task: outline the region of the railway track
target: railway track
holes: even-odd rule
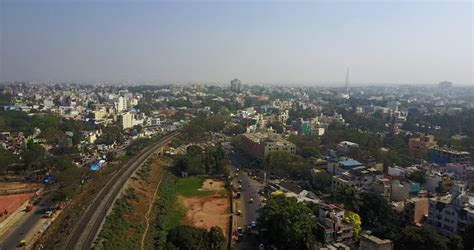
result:
[[[174,132],[168,135],[167,135],[154,144],[149,146],[144,149],[137,155],[133,158],[119,170],[117,172],[98,193],[91,204],[87,209],[74,228],[71,234],[69,235],[65,249],[89,249],[91,248],[95,238],[99,231],[108,211],[112,206],[127,181],[131,176],[148,158],[152,153],[172,140],[180,132]]]

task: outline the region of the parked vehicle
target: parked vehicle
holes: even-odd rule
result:
[[[25,208],[25,212],[30,212],[32,210],[33,206],[32,204],[28,204]]]
[[[251,221],[251,227],[254,228],[256,227],[256,221]]]
[[[26,240],[22,240],[18,242],[17,247],[22,247],[26,246]]]

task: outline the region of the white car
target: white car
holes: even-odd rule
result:
[[[262,244],[259,245],[259,250],[264,250],[264,245]]]
[[[254,228],[256,227],[256,221],[251,221],[251,227]]]

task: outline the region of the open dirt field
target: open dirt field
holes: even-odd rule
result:
[[[183,222],[185,224],[208,229],[214,226],[218,226],[222,228],[224,232],[227,232],[228,222],[228,211],[229,203],[227,197],[217,196],[209,196],[205,197],[179,197],[186,210],[186,216]]]
[[[9,214],[10,213],[11,213],[17,209],[22,204],[26,201],[31,197],[32,197],[34,193],[25,193],[25,194],[5,195],[0,196],[0,212],[7,210]]]
[[[43,185],[35,183],[14,182],[0,182],[0,194],[4,192],[13,191],[17,191],[33,189],[37,189],[41,187]]]
[[[218,226],[222,228],[225,233],[228,227],[229,205],[228,197],[222,195],[222,192],[225,192],[225,185],[223,181],[208,179],[204,180],[202,186],[198,189],[201,191],[214,191],[213,194],[205,196],[190,196],[188,197],[180,196],[179,201],[184,207],[186,211],[186,215],[182,223],[208,229],[214,226]]]

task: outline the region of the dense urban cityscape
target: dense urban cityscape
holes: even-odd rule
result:
[[[354,87],[296,87],[248,85],[235,78],[226,86],[200,84],[182,85],[96,85],[29,83],[5,83],[1,85],[1,160],[2,164],[1,227],[2,250],[21,246],[50,249],[67,248],[131,249],[139,247],[166,249],[274,248],[283,249],[412,249],[422,244],[428,249],[471,249],[474,218],[474,168],[472,164],[474,111],[474,88],[454,85],[446,81],[428,86]],[[134,171],[121,172],[126,167]]]

